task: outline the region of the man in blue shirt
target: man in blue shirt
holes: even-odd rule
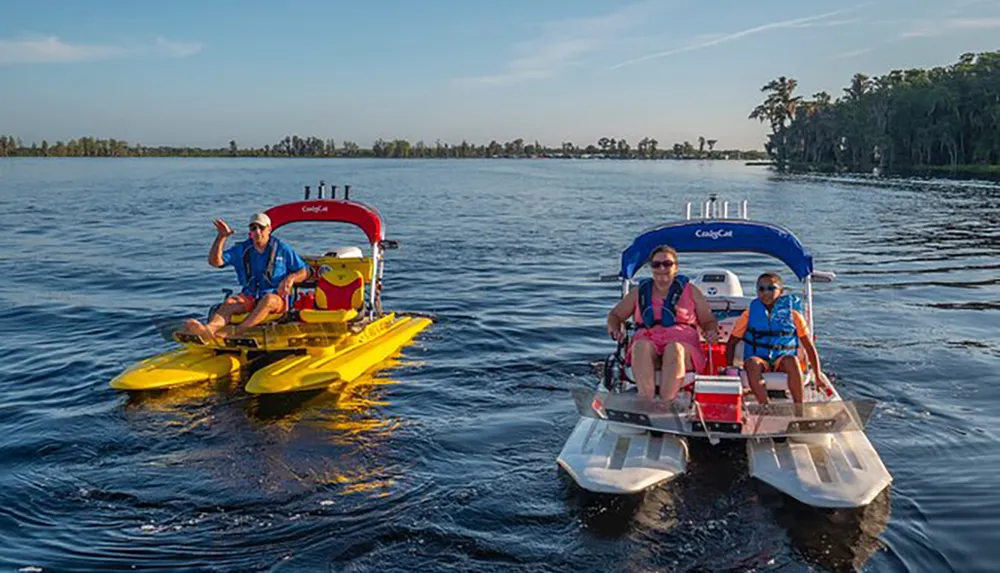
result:
[[[249,224],[249,238],[223,251],[226,241],[233,231],[222,219],[215,220],[217,236],[210,249],[208,260],[210,265],[219,268],[233,265],[242,288],[241,293],[227,298],[217,309],[206,325],[191,318],[186,324],[189,331],[207,340],[214,338],[219,330],[227,325],[232,315],[242,313],[250,313],[235,329],[233,334],[238,335],[259,324],[270,314],[286,312],[288,305],[288,298],[294,285],[306,279],[311,271],[303,259],[288,245],[271,236],[271,220],[265,213],[257,213],[251,217]]]

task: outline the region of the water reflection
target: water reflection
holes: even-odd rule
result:
[[[862,508],[839,510],[823,510],[803,504],[760,483],[761,490],[769,490],[760,497],[765,505],[771,509],[775,519],[787,532],[792,544],[811,562],[830,571],[858,571],[872,555],[885,546],[879,537],[885,529],[891,514],[891,488],[886,488],[869,505]]]
[[[860,182],[792,178],[776,183],[736,163],[606,162],[353,162],[335,166],[381,209],[404,249],[393,254],[386,292],[398,305],[442,315],[443,320],[410,355],[427,357],[429,368],[393,372],[403,383],[281,397],[248,396],[236,380],[127,397],[106,390],[107,380],[151,351],[149,316],[203,315],[234,282],[230,272],[211,273],[203,261],[213,216],[242,221],[245,207],[218,198],[236,194],[255,205],[273,205],[291,183],[329,177],[330,164],[259,160],[156,160],[110,164],[51,159],[11,165],[0,182],[9,272],[0,288],[6,361],[0,371],[6,394],[0,423],[3,470],[0,569],[242,571],[375,570],[387,563],[400,570],[712,571],[865,569],[990,570],[999,557],[992,539],[999,496],[995,488],[999,387],[993,382],[1000,358],[997,248],[1000,244],[1000,192],[947,183]],[[750,215],[788,226],[813,252],[818,268],[837,272],[837,282],[816,287],[816,329],[823,363],[836,370],[843,396],[881,401],[868,436],[902,487],[848,522],[762,494],[745,472],[745,454],[703,449],[692,456],[690,475],[640,496],[601,502],[554,481],[557,453],[576,421],[550,392],[577,385],[588,360],[606,351],[602,320],[617,291],[592,279],[612,270],[634,231],[677,216],[681,202],[721,189],[750,199]],[[746,276],[777,264],[757,257],[683,256],[684,269],[720,265]],[[73,227],[83,210],[90,214],[125,213],[132,224],[97,225],[92,241],[65,241],[59,230]],[[79,209],[38,207],[38,189],[65,188],[69,181]],[[893,525],[881,535],[892,553],[875,550],[891,504]],[[106,273],[88,272],[78,261],[110,261]],[[607,210],[612,195],[624,199],[613,216]]]
[[[851,571],[860,569],[873,554],[884,547],[880,537],[890,518],[890,489],[883,490],[867,507],[847,510],[828,510],[808,506],[747,475],[745,444],[736,440],[713,447],[703,440],[692,439],[688,472],[672,482],[632,495],[612,495],[591,493],[579,488],[567,474],[560,472],[570,510],[595,542],[622,540],[629,544],[627,570],[645,570],[651,562],[673,569],[741,570],[775,567],[778,559],[775,548],[789,542],[806,561],[822,570]]]
[[[638,514],[643,510],[648,511],[657,503],[646,503],[647,496],[654,492],[667,492],[664,488],[628,495],[616,495],[591,492],[578,487],[564,471],[559,469],[560,476],[566,487],[566,502],[573,508],[585,531],[597,538],[614,539],[624,536],[634,529]]]
[[[276,395],[250,395],[241,390],[251,373],[216,382],[197,384],[164,390],[133,392],[128,395],[124,410],[125,418],[137,437],[149,444],[169,444],[178,434],[193,434],[198,440],[181,449],[161,455],[154,465],[182,466],[208,471],[224,489],[249,488],[262,491],[331,490],[345,494],[362,493],[370,497],[385,496],[396,479],[386,468],[377,452],[385,449],[400,421],[384,414],[381,407],[389,405],[384,396],[385,387],[398,383],[387,372],[400,363],[392,358],[376,370],[349,382],[335,382],[325,389]]]

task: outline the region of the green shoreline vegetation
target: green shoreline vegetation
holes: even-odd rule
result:
[[[644,137],[633,147],[625,138],[603,137],[583,147],[567,141],[554,148],[519,138],[502,143],[494,140],[487,144],[434,142],[376,139],[370,148],[362,148],[356,142],[289,135],[272,146],[240,148],[235,140],[220,148],[146,146],[121,140],[84,137],[66,142],[25,144],[13,135],[0,135],[0,157],[329,157],[426,158],[558,158],[581,159],[743,159],[749,165],[770,165],[778,171],[909,175],[938,177],[984,177],[1000,180],[1000,51],[962,54],[954,65],[924,69],[895,70],[874,78],[858,72],[836,100],[826,92],[817,92],[809,100],[795,94],[797,80],[782,76],[761,87],[766,99],[749,114],[749,118],[771,124],[764,150],[715,149],[718,140],[699,137],[696,146],[686,140],[661,149],[656,138]]]
[[[766,99],[751,112],[749,118],[769,123],[771,128],[765,148],[777,171],[812,171],[940,176],[1000,178],[1000,52],[964,53],[953,65],[928,69],[893,70],[882,76],[871,78],[859,72],[835,101],[827,92],[817,92],[809,100],[795,94],[796,80],[785,77],[774,79],[762,87]]]
[[[115,139],[101,139],[87,137],[51,144],[46,140],[28,145],[12,135],[0,135],[0,157],[309,157],[444,158],[563,158],[586,159],[671,159],[762,160],[768,157],[761,150],[715,150],[717,140],[699,137],[697,147],[687,140],[662,150],[656,138],[644,137],[633,148],[625,138],[602,137],[594,143],[581,147],[567,141],[557,148],[545,147],[537,141],[528,144],[521,138],[502,143],[493,140],[489,144],[477,145],[464,140],[459,145],[444,143],[439,140],[430,145],[422,141],[412,144],[405,139],[376,140],[370,148],[362,148],[356,142],[290,135],[275,144],[257,148],[240,148],[235,140],[221,148],[146,146]]]

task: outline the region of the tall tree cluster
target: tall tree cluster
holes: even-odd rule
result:
[[[769,123],[771,130],[764,148],[779,168],[814,167],[869,173],[876,168],[892,172],[931,166],[995,165],[1000,163],[1000,51],[976,54],[965,53],[953,65],[928,69],[894,70],[878,78],[856,73],[837,99],[822,91],[807,99],[795,94],[797,84],[794,79],[783,77],[770,81],[762,89],[766,99],[750,113],[750,118]]]

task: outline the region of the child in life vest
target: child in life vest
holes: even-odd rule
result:
[[[788,379],[788,387],[795,404],[803,404],[803,369],[798,357],[800,347],[805,351],[818,384],[822,384],[820,361],[806,321],[800,310],[801,306],[797,296],[784,293],[784,282],[778,274],[768,272],[760,275],[757,280],[757,297],[736,321],[726,346],[726,364],[733,364],[736,346],[741,339],[744,343],[743,364],[751,390],[760,404],[768,403],[766,388],[762,381],[763,372],[786,372]]]

